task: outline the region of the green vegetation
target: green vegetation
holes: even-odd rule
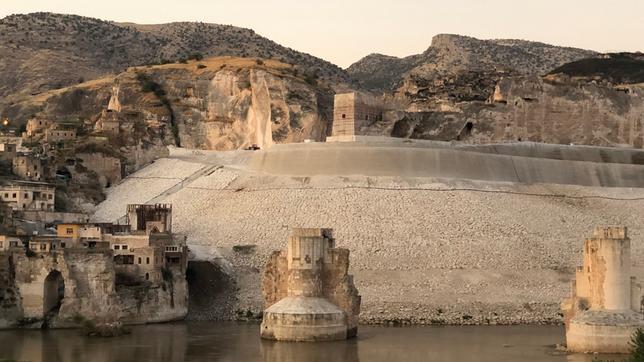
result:
[[[143,73],[139,73],[136,78],[140,85],[142,91],[147,93],[152,92],[159,98],[165,98],[166,93],[163,89],[160,84],[151,79],[147,74]]]
[[[173,274],[171,270],[169,268],[165,267],[163,267],[161,271],[163,280],[167,282],[172,282],[173,278]]]
[[[592,58],[584,59],[566,64],[550,72],[550,74],[557,74],[562,73],[574,77],[600,77],[616,83],[639,83],[644,82],[644,56],[636,54],[621,53],[612,54],[607,58]]]
[[[644,332],[642,329],[638,329],[633,335],[629,344],[632,349],[632,353],[630,357],[629,362],[644,362]]]
[[[152,79],[148,74],[142,73],[138,73],[136,78],[140,85],[142,91],[147,93],[152,92],[161,102],[166,108],[170,114],[171,128],[176,145],[180,147],[181,146],[180,142],[179,131],[176,121],[174,111],[172,108],[170,100],[166,96],[166,92],[161,85]]]

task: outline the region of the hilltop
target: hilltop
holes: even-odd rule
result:
[[[132,66],[166,63],[212,56],[255,57],[278,60],[284,63],[297,65],[302,73],[307,73],[333,85],[347,83],[350,79],[341,68],[321,59],[280,45],[257,34],[252,30],[226,25],[199,23],[176,23],[153,25],[122,24],[79,16],[47,13],[35,13],[24,15],[11,15],[0,20],[0,100],[0,113],[3,107],[1,103],[8,104],[22,97],[72,85],[111,74],[119,73]]]
[[[375,91],[394,91],[408,81],[420,84],[428,84],[436,80],[466,72],[481,73],[496,73],[526,75],[542,75],[563,64],[577,60],[596,56],[595,52],[587,50],[549,45],[544,43],[510,39],[494,40],[482,40],[470,37],[450,34],[440,34],[433,37],[431,45],[424,53],[401,58],[377,54],[372,54],[351,65],[346,71],[363,87]]]

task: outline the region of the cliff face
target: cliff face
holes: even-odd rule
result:
[[[457,140],[475,143],[514,141],[529,141],[562,144],[572,143],[589,145],[642,147],[644,143],[644,85],[639,84],[616,86],[555,75],[544,77],[511,77],[500,80],[489,102],[467,102],[446,106],[441,110],[421,112],[391,112],[387,115],[390,122],[380,128],[382,134],[404,137],[450,141]]]
[[[132,68],[118,75],[43,94],[14,105],[9,111],[17,119],[24,119],[34,112],[39,117],[54,120],[74,119],[90,130],[90,136],[104,136],[109,138],[109,143],[119,148],[131,172],[148,158],[138,155],[142,149],[154,149],[167,145],[179,145],[191,148],[218,150],[232,150],[256,144],[261,147],[268,147],[274,143],[301,142],[306,139],[323,140],[332,106],[331,91],[318,88],[313,80],[304,78],[294,67],[276,61],[223,57],[185,64],[172,64],[159,66]]]

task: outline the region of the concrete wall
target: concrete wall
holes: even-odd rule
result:
[[[511,156],[426,147],[376,146],[357,143],[352,144],[334,143],[325,144],[277,145],[266,152],[256,153],[250,161],[249,166],[252,170],[277,175],[305,176],[328,175],[347,175],[448,178],[521,183],[546,183],[612,187],[644,187],[644,165],[611,164]]]

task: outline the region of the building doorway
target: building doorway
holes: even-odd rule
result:
[[[46,278],[44,283],[43,314],[45,316],[58,313],[64,297],[65,286],[62,274],[56,270],[52,270]]]

